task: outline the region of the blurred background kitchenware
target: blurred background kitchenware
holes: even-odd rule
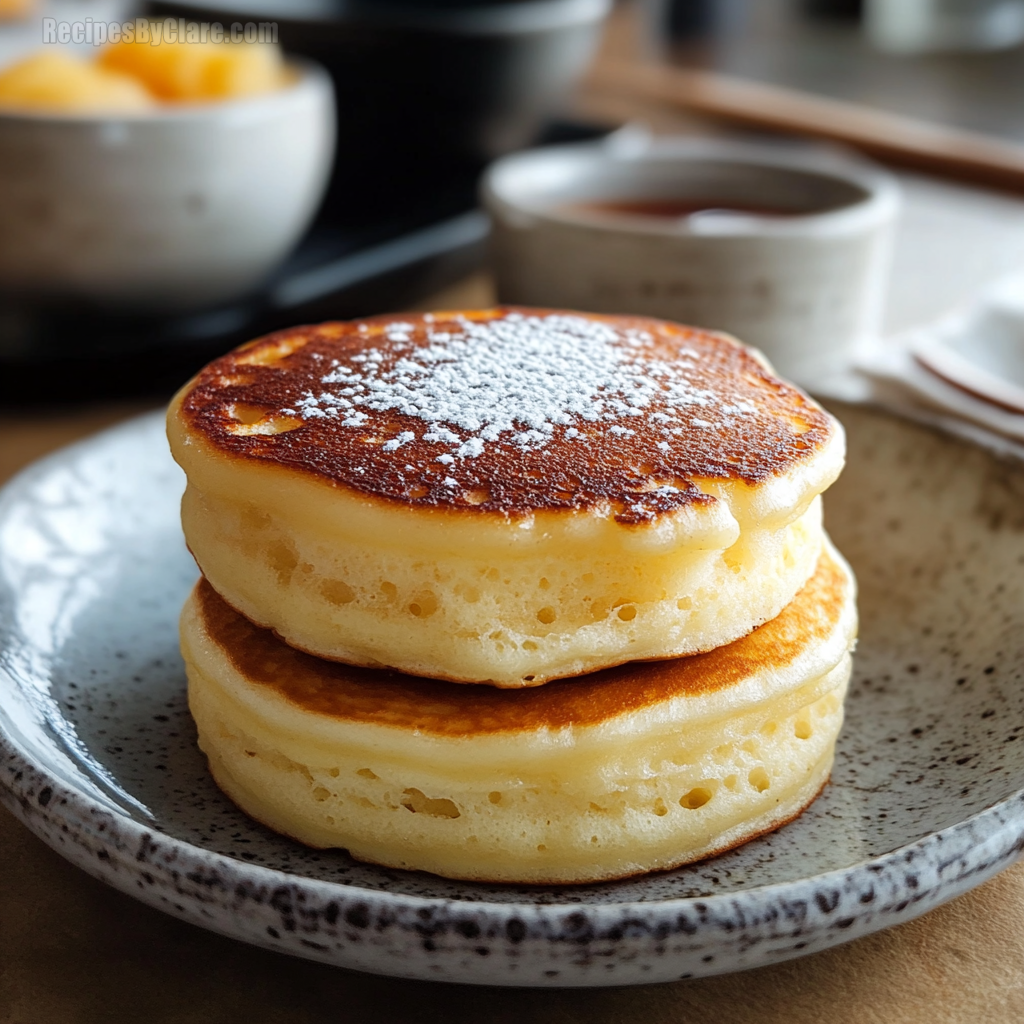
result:
[[[898,208],[898,188],[889,174],[863,162],[813,150],[710,140],[668,139],[630,144],[628,139],[614,144],[560,147],[509,156],[495,163],[484,178],[483,197],[493,221],[492,250],[499,300],[509,303],[650,315],[727,331],[762,350],[782,374],[808,385],[847,367],[857,346],[877,332],[880,324],[892,225]]]
[[[338,147],[327,195],[306,235],[256,292],[186,312],[100,307],[70,295],[41,302],[23,288],[0,294],[0,402],[73,399],[84,392],[106,396],[168,392],[197,367],[233,345],[288,324],[354,316],[406,306],[481,267],[489,224],[476,199],[479,176],[490,158],[515,146],[593,138],[610,132],[612,125],[551,118],[592,57],[612,0],[426,0],[403,3],[252,0],[250,4],[221,3],[149,4],[150,13],[206,21],[276,21],[286,54],[322,56],[337,88]],[[7,41],[24,51],[28,29],[22,27]],[[98,4],[78,4],[79,14],[100,12]]]
[[[653,47],[621,46],[601,61],[591,81],[603,94],[616,97],[618,109],[630,109],[629,101],[672,106],[704,119],[697,130],[719,130],[725,121],[760,130],[829,139],[861,150],[887,163],[1024,194],[1024,109],[1017,99],[1024,87],[1024,64],[1020,52],[1024,0],[800,0],[640,0],[642,39],[659,41]],[[923,24],[945,24],[943,47],[876,46],[872,26],[876,14],[900,23],[917,18]],[[711,9],[699,30],[679,31],[676,13],[696,7]],[[985,23],[986,50],[972,43],[975,23]]]
[[[339,154],[326,203],[326,214],[354,226],[375,222],[400,210],[416,210],[428,196],[458,205],[467,180],[473,181],[488,160],[536,141],[544,120],[551,115],[591,60],[613,0],[312,0],[197,0],[188,2],[159,1],[147,5],[152,14],[201,21],[275,21],[284,50],[322,62],[332,76],[337,97]]]
[[[277,21],[284,47],[322,55],[347,91],[338,109],[340,145],[328,197],[307,234],[258,290],[236,300],[174,315],[102,311],[72,300],[40,303],[21,293],[0,296],[0,401],[20,400],[37,392],[42,379],[53,398],[78,396],[84,379],[102,395],[163,391],[215,354],[241,341],[289,323],[356,316],[408,305],[483,266],[489,220],[477,204],[477,184],[487,160],[505,148],[592,138],[636,117],[700,134],[735,133],[739,121],[758,130],[836,137],[885,161],[1024,191],[1024,148],[1011,137],[1024,134],[1016,86],[1024,87],[1024,64],[1012,50],[989,54],[896,55],[879,51],[866,39],[859,0],[625,0],[614,7],[597,63],[578,88],[571,88],[603,28],[612,0],[437,0],[195,0],[187,5],[153,0],[150,11],[203,20]],[[985,275],[969,253],[962,273],[948,290],[951,305]],[[49,0],[45,10],[101,11],[108,0]],[[659,33],[658,61],[636,41]],[[912,307],[914,289],[901,288],[900,310]],[[515,105],[516,88],[530,101]],[[551,110],[570,120],[550,121]]]
[[[865,29],[870,42],[881,50],[896,53],[979,51],[1009,49],[1024,41],[1024,0],[865,0]]]
[[[162,109],[142,116],[61,116],[0,111],[0,289],[27,304],[76,302],[94,307],[167,312],[195,309],[233,300],[255,289],[292,249],[309,224],[324,194],[334,151],[335,118],[330,79],[319,66],[304,64],[292,67],[293,81],[279,90],[251,98]]]

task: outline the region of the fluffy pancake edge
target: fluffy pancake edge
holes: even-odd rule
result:
[[[278,722],[283,732],[317,738],[317,743],[372,746],[374,734],[385,747],[404,735],[403,744],[427,757],[435,750],[458,746],[469,763],[483,754],[474,740],[510,735],[514,748],[532,748],[534,754],[593,744],[596,749],[622,740],[621,724],[631,716],[642,715],[650,728],[672,729],[681,722],[707,722],[744,712],[767,698],[802,689],[807,680],[827,677],[854,647],[857,625],[854,576],[845,561],[829,542],[810,581],[779,616],[731,644],[703,654],[661,661],[629,663],[586,676],[519,691],[463,685],[323,661],[295,650],[233,610],[201,579],[182,611],[182,649],[187,662],[227,688],[240,713]]]

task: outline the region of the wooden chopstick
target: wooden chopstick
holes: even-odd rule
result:
[[[846,101],[822,97],[800,91],[711,72],[647,64],[617,63],[600,65],[589,77],[594,86],[638,98],[681,106],[698,113],[768,129],[834,141],[852,146],[884,162],[1014,192],[1024,192],[1024,146],[983,134],[925,122]]]

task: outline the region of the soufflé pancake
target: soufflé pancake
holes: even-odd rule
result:
[[[795,817],[817,796],[830,773],[857,628],[854,576],[822,531],[820,494],[842,470],[845,440],[839,424],[801,392],[775,377],[761,357],[727,336],[655,320],[524,309],[496,309],[331,323],[279,332],[214,361],[175,397],[167,417],[172,451],[188,477],[181,511],[186,538],[203,574],[181,614],[181,640],[199,741],[218,785],[250,816],[311,846],[347,848],[356,859],[463,879],[519,883],[586,883],[667,869],[728,849]]]
[[[461,685],[329,662],[298,652],[237,613],[202,579],[188,601],[182,619],[182,642],[190,683],[190,703],[215,780],[240,807],[264,824],[315,847],[345,847],[357,858],[397,868],[417,868],[456,878],[507,882],[576,883],[612,879],[679,865],[737,845],[798,815],[828,780],[850,668],[856,621],[852,575],[828,543],[811,578],[782,613],[744,638],[704,654],[650,663],[633,663],[527,690]]]
[[[641,659],[671,658],[718,649],[777,616],[813,575],[824,545],[819,497],[844,464],[844,438],[839,424],[799,391],[776,378],[761,358],[727,336],[650,319],[510,309],[379,318],[296,328],[269,336],[214,361],[177,395],[168,414],[172,452],[189,477],[182,510],[186,539],[207,581],[229,606],[299,650],[344,663],[460,682],[524,688]]]

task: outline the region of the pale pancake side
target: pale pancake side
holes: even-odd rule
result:
[[[703,655],[657,662],[632,663],[580,678],[516,692],[455,684],[323,661],[294,650],[233,611],[201,581],[183,610],[182,631],[184,653],[229,692],[240,714],[277,723],[285,746],[318,743],[327,751],[337,744],[399,746],[411,756],[428,757],[434,751],[466,765],[514,761],[526,748],[553,761],[585,750],[599,760],[607,749],[632,745],[638,721],[648,734],[676,736],[681,722],[701,723],[740,715],[770,699],[788,712],[825,692],[804,692],[807,680],[823,679],[847,656],[856,635],[855,586],[851,571],[830,545],[811,581],[782,614],[741,640]]]
[[[562,680],[521,691],[464,686],[383,670],[365,669],[320,659],[291,648],[232,609],[203,578],[196,586],[195,597],[207,636],[227,654],[238,673],[255,686],[268,689],[302,710],[318,715],[451,737],[592,725],[677,697],[691,697],[724,690],[760,672],[782,669],[834,631],[848,599],[848,570],[826,550],[812,578],[780,615],[733,643],[702,654],[653,662],[632,662],[575,679]]]

